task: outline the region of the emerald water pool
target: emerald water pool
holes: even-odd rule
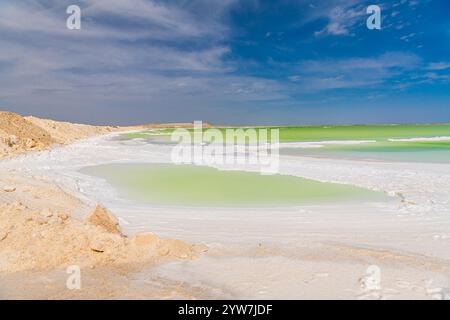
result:
[[[209,167],[183,165],[179,166],[163,164],[108,164],[83,168],[80,172],[104,179],[111,185],[116,188],[123,197],[136,201],[149,203],[169,205],[218,206],[262,206],[273,205],[278,206],[302,204],[310,204],[341,201],[381,201],[389,198],[383,193],[369,190],[348,185],[320,182],[297,177],[282,175],[265,176],[255,172],[233,171],[222,171]]]

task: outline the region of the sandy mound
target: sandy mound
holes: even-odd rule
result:
[[[104,227],[71,217],[69,213],[49,209],[37,210],[18,202],[0,205],[0,273],[8,273],[22,271],[50,270],[55,268],[76,265],[82,267],[110,266],[125,267],[134,267],[144,264],[153,263],[165,258],[172,258],[191,259],[197,256],[204,248],[200,246],[191,245],[181,241],[161,239],[155,235],[150,233],[137,235],[130,239],[119,233],[106,231]]]
[[[11,112],[0,112],[0,158],[6,155],[19,153],[30,150],[39,150],[47,147],[57,142],[47,131],[26,120],[21,116]]]
[[[23,117],[13,112],[6,112],[0,111],[0,158],[15,155],[34,150],[41,150],[49,148],[52,144],[68,144],[78,140],[115,131],[139,130],[146,128],[192,128],[194,124],[188,123],[156,124],[151,124],[139,126],[128,126],[124,127],[112,126],[97,126],[56,121],[47,119],[43,119],[32,116]],[[207,128],[213,125],[204,122],[203,127]]]
[[[143,128],[142,126],[124,127],[100,126],[96,126],[80,124],[74,124],[67,122],[62,122],[34,117],[32,116],[24,117],[12,112],[4,112],[0,111],[0,158],[18,154],[34,150],[41,150],[49,148],[52,144],[67,144],[82,139],[115,131],[138,130]]]
[[[118,127],[102,126],[95,126],[80,124],[75,124],[67,122],[60,122],[52,120],[46,119],[42,119],[32,116],[24,117],[25,120],[41,128],[47,132],[57,143],[64,144],[70,143],[80,139],[86,138],[97,135],[108,133],[118,129]]]

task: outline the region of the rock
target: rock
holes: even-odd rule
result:
[[[121,234],[121,232],[117,218],[110,213],[107,209],[99,205],[97,205],[95,209],[87,219],[87,222],[93,225],[98,226],[111,233],[117,234]]]
[[[4,142],[11,148],[17,145],[18,143],[18,138],[14,135],[10,135],[12,136],[7,137]]]
[[[36,147],[37,145],[36,141],[33,139],[27,138],[25,142],[25,144],[26,148],[31,149]]]
[[[97,237],[95,238],[90,240],[89,243],[89,247],[92,251],[102,253],[106,251],[111,244],[108,240],[102,237]]]
[[[2,241],[6,239],[8,235],[8,232],[6,231],[0,230],[0,241]]]
[[[16,187],[8,186],[6,187],[4,187],[3,190],[5,192],[12,192],[16,191]]]
[[[92,241],[90,244],[90,249],[95,252],[102,253],[106,250],[106,243],[102,241]]]

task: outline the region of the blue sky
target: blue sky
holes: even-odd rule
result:
[[[178,1],[124,0],[0,0],[0,109],[64,120],[98,123],[124,124],[202,120],[220,124],[320,124],[450,122],[450,2],[446,0],[398,0],[381,2],[345,0],[316,1],[200,0]],[[366,7],[373,3],[382,8],[382,30],[369,30],[366,26]],[[66,29],[66,7],[73,4],[80,5],[82,12],[82,30]]]

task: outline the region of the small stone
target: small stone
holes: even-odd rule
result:
[[[4,187],[3,190],[5,192],[14,192],[16,191],[16,187],[8,186],[6,187]]]
[[[5,139],[5,143],[11,148],[16,146],[18,142],[18,138],[14,135],[12,135],[10,136]]]
[[[6,231],[1,231],[0,229],[0,241],[2,241],[6,239],[8,235],[8,232]]]
[[[102,253],[105,251],[104,247],[100,244],[99,243],[95,243],[90,245],[90,249],[95,252]]]
[[[90,249],[95,252],[99,252],[112,251],[116,250],[118,246],[121,239],[122,238],[118,235],[106,234],[100,234],[90,239],[89,244]]]
[[[158,254],[161,256],[168,256],[170,253],[170,249],[166,247],[161,247],[160,249],[159,247]]]
[[[95,240],[91,240],[89,245],[91,250],[95,252],[102,253],[106,250],[108,246],[108,242],[103,239],[93,239]]]
[[[25,145],[26,147],[30,149],[35,148],[37,145],[36,141],[33,139],[28,138],[27,140],[26,138]]]

